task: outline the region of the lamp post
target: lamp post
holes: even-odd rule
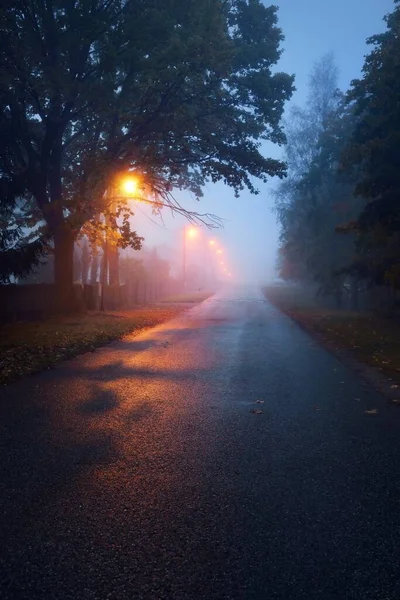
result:
[[[183,287],[183,291],[186,292],[187,288],[187,242],[188,238],[194,239],[193,238],[197,237],[198,233],[197,229],[194,227],[185,225],[183,228],[183,234],[182,257],[182,273]]]
[[[105,217],[105,236],[103,252],[103,258],[101,268],[101,287],[100,306],[100,310],[103,311],[105,310],[105,287],[107,283],[108,275],[108,249],[108,219],[109,218]],[[109,192],[108,188],[104,191],[104,198],[106,204],[109,196]]]
[[[184,226],[182,234],[183,235],[182,244],[182,280],[183,290],[185,293],[186,289],[186,259],[187,261],[186,252],[186,226]]]
[[[119,263],[119,251],[116,245],[110,248],[109,229],[111,224],[109,216],[105,213],[105,235],[101,276],[101,287],[100,308],[101,312],[105,310],[105,289],[107,285],[109,277],[110,258],[112,257],[113,261],[113,279],[112,283],[119,286],[119,277],[118,273]],[[107,208],[116,209],[117,200],[122,198],[127,199],[137,192],[138,186],[137,179],[133,176],[126,175],[119,183],[120,190],[116,191],[113,185],[108,186],[103,194],[104,203]],[[111,257],[110,255],[111,248]]]

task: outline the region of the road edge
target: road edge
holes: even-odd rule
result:
[[[273,304],[275,308],[285,315],[302,330],[315,340],[326,350],[333,355],[343,364],[362,377],[367,383],[389,400],[394,401],[400,399],[400,387],[397,389],[389,389],[394,384],[393,380],[387,377],[369,365],[362,362],[353,356],[350,351],[343,348],[339,348],[331,341],[325,338],[322,333],[316,331],[294,315],[290,310],[286,310],[274,302],[265,295],[266,299]]]

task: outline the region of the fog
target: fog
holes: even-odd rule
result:
[[[305,106],[307,96],[307,88],[310,72],[314,63],[328,52],[333,52],[339,71],[339,88],[346,92],[351,81],[360,76],[365,55],[368,51],[366,41],[368,37],[385,30],[384,15],[393,10],[393,2],[389,0],[339,0],[334,3],[327,3],[320,0],[281,0],[273,3],[279,7],[279,25],[284,32],[283,53],[276,70],[295,74],[296,91],[287,107],[287,112],[291,105]],[[214,213],[223,220],[223,227],[211,232],[201,229],[202,234],[218,238],[224,247],[235,281],[262,282],[276,277],[276,260],[279,237],[279,227],[272,209],[274,204],[271,192],[278,185],[279,179],[272,179],[266,184],[257,184],[260,193],[256,196],[244,190],[237,199],[232,190],[223,184],[209,184],[204,190],[204,197],[198,203],[188,194],[180,193],[176,196],[185,208],[202,213]],[[135,226],[138,233],[144,237],[146,246],[166,245],[179,253],[181,246],[181,231],[186,222],[184,218],[165,209],[161,219],[152,215],[148,206],[136,205]],[[263,148],[266,156],[279,159],[283,158],[283,148],[266,143]],[[193,261],[197,261],[197,254],[192,254]],[[189,245],[188,254],[189,263],[191,258]]]

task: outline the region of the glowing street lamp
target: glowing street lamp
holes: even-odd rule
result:
[[[189,239],[193,239],[197,237],[198,235],[198,231],[195,227],[191,227],[186,230],[186,235]]]
[[[138,187],[138,183],[136,178],[126,176],[122,181],[122,191],[127,195],[131,195],[137,193]]]

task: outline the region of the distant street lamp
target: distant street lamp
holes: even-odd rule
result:
[[[183,239],[182,258],[183,280],[183,290],[186,291],[187,285],[187,239],[195,239],[199,234],[198,229],[195,227],[186,225],[183,229]]]
[[[198,230],[194,227],[190,227],[186,229],[186,234],[188,238],[193,239],[197,237],[198,235]]]

